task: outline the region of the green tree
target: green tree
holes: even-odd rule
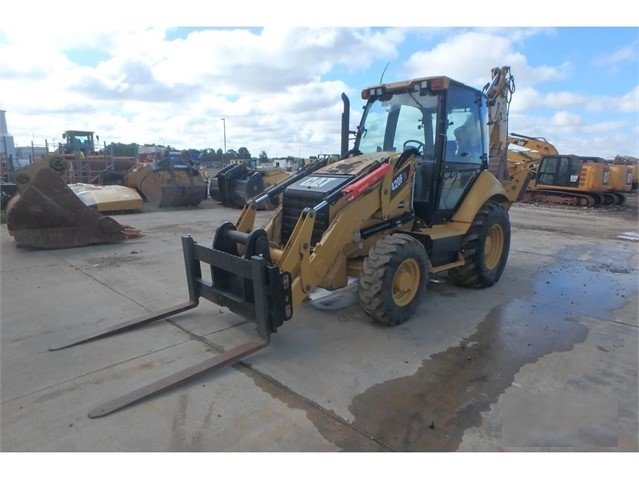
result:
[[[138,144],[134,143],[130,144],[116,143],[111,143],[106,149],[106,154],[117,157],[136,156],[138,148]]]
[[[260,153],[258,158],[259,162],[260,163],[264,163],[268,162],[268,156],[267,154],[263,149]]]
[[[237,152],[237,158],[246,160],[251,158],[251,155],[249,151],[246,147],[240,147]]]

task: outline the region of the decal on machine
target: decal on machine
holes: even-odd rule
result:
[[[406,168],[393,177],[391,185],[391,197],[408,181],[409,173],[409,168]]]
[[[324,177],[309,177],[299,184],[299,186],[310,188],[320,188],[324,187],[330,183],[338,180],[338,178]]]

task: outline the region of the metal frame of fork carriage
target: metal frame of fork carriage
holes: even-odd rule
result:
[[[77,338],[63,345],[49,348],[50,351],[56,351],[128,331],[197,307],[201,297],[220,305],[226,306],[232,311],[242,312],[244,316],[252,317],[256,322],[258,339],[247,342],[129,393],[104,403],[88,413],[90,418],[105,416],[158,393],[177,386],[197,376],[230,365],[270,344],[270,336],[282,322],[282,317],[273,316],[274,312],[281,311],[289,304],[291,296],[291,278],[289,273],[282,272],[276,267],[271,265],[260,255],[251,255],[249,247],[244,257],[230,254],[197,244],[190,236],[182,236],[182,242],[189,297],[187,302],[119,324],[93,334]],[[234,287],[222,289],[216,287],[214,278],[221,272],[226,281],[231,281]],[[202,279],[201,262],[211,265],[212,281]],[[249,235],[246,239],[250,244]]]

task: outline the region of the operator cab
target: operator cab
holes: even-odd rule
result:
[[[73,154],[71,153],[82,152],[85,156],[95,151],[94,132],[90,131],[71,130],[67,130],[62,135],[65,140],[65,144],[63,150],[65,154]],[[99,136],[95,135],[95,139],[99,142]]]
[[[434,77],[372,87],[362,91],[362,99],[368,100],[356,133],[354,149],[364,154],[376,152],[400,152],[417,155],[414,179],[413,208],[416,215],[427,225],[443,223],[451,218],[482,169],[487,168],[488,158],[487,115],[486,96],[477,90],[445,77]]]

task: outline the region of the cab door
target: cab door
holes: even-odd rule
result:
[[[450,220],[481,171],[487,167],[488,138],[485,133],[487,121],[487,110],[484,106],[485,97],[474,90],[459,85],[450,85],[441,117],[446,121],[440,122],[437,148],[441,156],[441,172],[439,180],[436,203],[437,207],[434,216],[434,223],[442,223]]]

